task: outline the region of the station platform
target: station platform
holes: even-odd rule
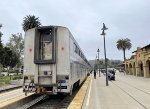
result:
[[[15,85],[5,84],[0,84],[0,93],[10,90],[18,88],[21,88],[23,86],[19,85]]]
[[[109,81],[109,86],[106,86],[106,78],[102,73],[100,78],[97,74],[97,78],[95,80],[93,76],[93,75],[88,89],[82,109],[150,109],[150,87],[149,82],[150,84],[150,80],[149,78],[139,77],[129,75],[125,75],[122,73],[117,72],[116,75],[116,81]]]
[[[6,92],[0,94],[0,109],[2,109],[6,106],[19,101],[20,100],[29,96],[33,94],[32,93],[27,95],[26,97],[22,90],[24,89],[20,88],[18,89],[17,89]],[[13,109],[15,108],[10,108]],[[9,107],[8,109],[10,109]]]

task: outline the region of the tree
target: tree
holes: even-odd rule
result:
[[[94,66],[95,71],[98,67],[98,64],[96,62],[94,65]]]
[[[123,63],[119,60],[111,60],[110,66],[114,68]]]
[[[106,62],[108,66],[110,61],[108,58],[107,59],[106,57]]]
[[[12,35],[9,40],[9,42],[5,45],[11,49],[9,50],[12,50],[16,55],[19,60],[18,63],[17,62],[17,67],[21,67],[20,66],[22,62],[20,60],[22,60],[22,57],[24,49],[24,41],[21,33],[16,33],[18,34],[12,34]]]
[[[17,56],[16,52],[15,52],[8,47],[3,47],[3,45],[1,39],[2,35],[3,35],[1,31],[0,32],[0,64],[4,67],[10,68],[9,67],[13,68],[15,66],[17,66],[15,65],[19,62],[19,58]],[[0,29],[2,27],[1,23],[0,25]],[[12,41],[11,43],[13,43]]]
[[[13,52],[10,48],[6,47],[5,48],[4,46],[3,51],[2,58],[3,56],[1,63],[3,66],[9,68],[7,67],[11,67],[11,68],[15,67],[19,60],[17,57],[16,53]]]
[[[39,17],[35,17],[34,15],[26,15],[28,16],[24,17],[23,24],[22,24],[24,32],[25,30],[26,32],[29,28],[30,29],[41,26],[41,21],[40,23]]]
[[[114,69],[115,64],[114,60],[113,62],[112,60],[111,65]]]
[[[125,52],[128,48],[129,51],[132,46],[130,39],[126,38],[124,39],[120,39],[117,41],[117,45],[116,45],[118,49],[118,50],[122,50],[123,52],[124,58],[124,62],[126,58],[125,56]]]
[[[3,35],[1,31],[0,32],[0,47],[2,47],[2,43],[1,39],[2,35]],[[0,24],[0,30],[2,28],[2,24]]]
[[[2,60],[3,56],[2,58],[3,52],[3,47],[1,39],[2,35],[3,35],[1,31],[0,32],[0,65]],[[2,28],[2,24],[0,24],[0,30]]]

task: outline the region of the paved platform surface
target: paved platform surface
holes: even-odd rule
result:
[[[5,91],[17,88],[21,87],[21,85],[16,85],[4,84],[0,84],[0,93]]]
[[[125,75],[122,73],[117,72],[116,75],[116,81],[109,81],[109,86],[106,86],[106,82],[105,77],[106,76],[102,75],[99,78],[97,74],[97,78],[95,80],[92,76],[92,80],[88,89],[85,100],[83,105],[83,109],[150,109],[150,78],[138,77],[130,75]]]
[[[2,93],[0,95],[0,109],[5,106],[9,104],[13,103],[22,99],[26,97],[22,90],[23,90],[21,87],[20,89],[16,89],[8,92]],[[30,94],[28,94],[28,96],[32,95],[32,93]]]
[[[84,101],[85,96],[89,85],[89,83],[91,80],[91,76],[87,77],[86,81],[85,81],[80,89],[71,102],[68,108],[66,109],[81,109],[82,105]]]

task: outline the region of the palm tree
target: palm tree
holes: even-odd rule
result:
[[[32,28],[41,26],[41,21],[40,23],[39,17],[35,17],[34,15],[26,15],[28,16],[24,17],[23,24],[22,23],[23,29],[24,31],[28,31],[27,30]]]
[[[118,49],[118,50],[122,50],[123,52],[124,58],[124,62],[126,58],[125,57],[125,50],[128,50],[126,49],[130,50],[131,46],[132,48],[131,40],[127,38],[123,39],[119,39],[117,42],[117,45],[116,45]]]

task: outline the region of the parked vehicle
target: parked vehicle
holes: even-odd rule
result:
[[[113,70],[109,70],[108,73],[108,79],[111,80],[115,80],[115,71]]]

